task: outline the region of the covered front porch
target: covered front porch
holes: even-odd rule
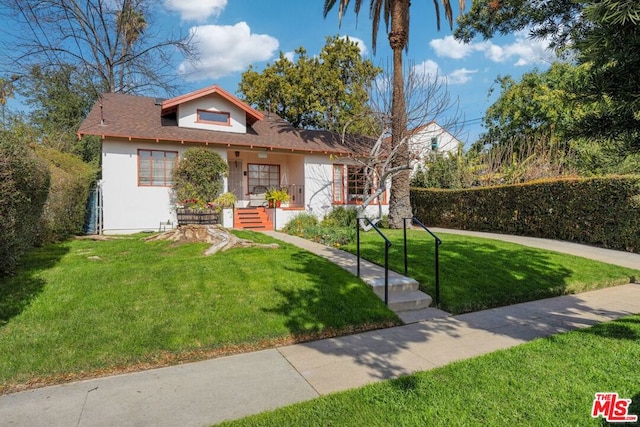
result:
[[[229,166],[228,191],[234,194],[237,200],[236,207],[241,208],[261,206],[268,206],[264,194],[271,189],[285,189],[289,195],[289,201],[280,207],[303,209],[305,204],[304,165],[304,156],[299,154],[292,154],[276,152],[264,149],[260,150],[255,150],[228,150],[227,157]]]
[[[227,159],[229,166],[229,173],[227,182],[228,190],[236,196],[237,201],[234,208],[234,228],[265,230],[281,229],[292,216],[305,209],[305,178],[304,155],[300,154],[278,152],[263,148],[261,149],[231,149],[227,151]],[[277,206],[269,204],[266,198],[266,193],[271,189],[286,190],[289,196],[289,201],[281,203]]]

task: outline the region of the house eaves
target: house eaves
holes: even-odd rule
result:
[[[346,156],[354,154],[353,141],[343,141],[336,133],[324,131],[299,129],[292,126],[275,114],[258,112],[262,118],[247,127],[247,133],[238,133],[179,127],[175,122],[162,117],[163,104],[157,103],[154,98],[114,93],[105,93],[100,98],[81,125],[78,131],[79,139],[86,135],[96,135],[102,138],[117,138],[129,141],[148,141],[190,144],[218,145],[228,147],[275,150],[286,152],[314,154],[331,154]]]

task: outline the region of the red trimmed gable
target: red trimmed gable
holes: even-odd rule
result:
[[[233,104],[245,112],[248,125],[252,125],[256,122],[264,119],[264,115],[217,85],[214,85],[194,91],[190,93],[182,95],[162,101],[162,115],[175,110],[178,105],[197,99],[211,95],[216,94]]]

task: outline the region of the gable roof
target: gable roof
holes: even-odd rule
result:
[[[263,114],[253,108],[217,85],[214,85],[166,100],[162,101],[162,116],[175,110],[178,105],[188,102],[192,100],[215,94],[219,95],[227,101],[237,106],[247,114],[247,123],[252,124],[259,120],[263,120]]]
[[[230,147],[265,148],[271,150],[284,150],[292,152],[315,153],[328,153],[342,155],[353,155],[356,149],[366,143],[366,138],[351,138],[345,145],[338,134],[326,131],[298,129],[274,114],[257,112],[263,117],[247,127],[246,133],[238,133],[181,127],[177,125],[175,118],[161,116],[164,106],[173,107],[175,103],[185,102],[187,95],[158,103],[155,98],[115,93],[105,93],[98,100],[78,130],[78,136],[89,135],[97,135],[103,138],[121,138],[131,140],[148,140],[160,142],[194,143],[224,145]],[[214,92],[221,94],[219,87]],[[193,97],[196,92],[188,95]]]

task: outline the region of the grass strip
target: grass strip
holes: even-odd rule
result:
[[[591,419],[591,406],[596,392],[617,392],[621,398],[633,399],[629,414],[640,414],[640,315],[635,315],[585,329],[541,339],[519,346],[451,364],[444,367],[327,396],[236,421],[222,424],[230,426],[283,426],[288,425],[367,426],[493,426],[516,425],[545,426],[590,426],[609,425],[601,419]]]

